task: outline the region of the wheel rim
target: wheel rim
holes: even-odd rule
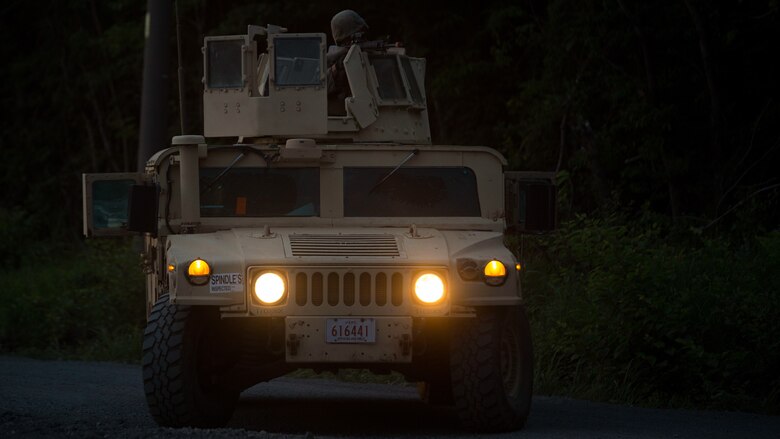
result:
[[[507,396],[515,397],[519,394],[521,370],[522,366],[520,359],[520,352],[517,332],[512,327],[506,326],[502,331],[499,354],[500,360],[500,364],[503,386]]]

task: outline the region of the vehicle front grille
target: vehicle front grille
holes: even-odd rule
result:
[[[291,234],[288,238],[290,254],[297,257],[305,257],[309,256],[320,257],[386,257],[391,258],[403,256],[396,238],[393,234]]]
[[[325,306],[333,307],[342,306],[358,308],[363,307],[398,307],[403,305],[407,294],[411,273],[405,270],[392,270],[364,268],[354,269],[335,269],[312,270],[290,272],[290,292],[295,305],[302,307],[312,305],[316,307]]]

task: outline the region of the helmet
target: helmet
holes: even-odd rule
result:
[[[364,19],[358,14],[352,10],[344,10],[334,15],[331,21],[331,28],[333,37],[337,45],[342,45],[350,42],[348,40],[358,33],[368,31],[368,26]]]

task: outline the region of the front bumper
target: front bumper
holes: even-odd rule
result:
[[[291,316],[285,318],[286,363],[412,363],[412,337],[413,323],[411,317],[391,317],[385,316],[371,317],[375,323],[376,332],[375,343],[328,343],[326,335],[327,321],[329,317],[315,316]]]

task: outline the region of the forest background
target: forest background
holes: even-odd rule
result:
[[[504,153],[511,169],[555,171],[559,193],[560,230],[548,235],[507,238],[524,264],[523,286],[535,338],[536,392],[655,406],[687,406],[780,413],[780,262],[779,83],[780,2],[776,0],[653,0],[447,1],[247,1],[179,0],[186,110],[200,133],[201,47],[203,36],[244,33],[248,24],[280,24],[295,32],[327,32],[331,15],[344,8],[354,8],[369,22],[371,35],[403,42],[410,54],[427,58],[426,90],[435,143],[489,145]],[[85,241],[81,235],[81,173],[134,171],[138,146],[146,3],[135,0],[54,0],[34,2],[12,0],[2,3],[0,100],[4,109],[0,137],[0,352],[51,357],[133,361],[140,359],[140,332],[144,324],[143,283],[136,254],[127,242]],[[180,134],[175,34],[171,20],[168,116],[169,136]]]

